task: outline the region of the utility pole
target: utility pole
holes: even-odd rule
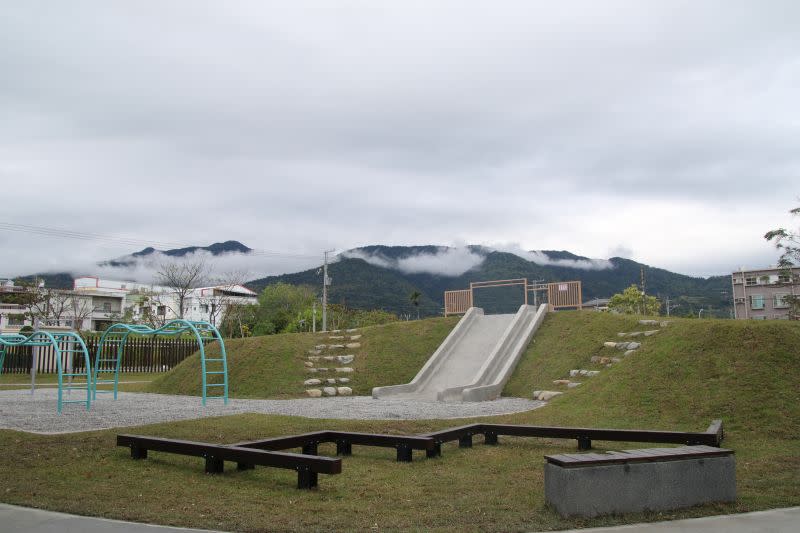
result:
[[[333,252],[335,250],[325,250],[324,253],[323,280],[323,291],[322,314],[322,331],[325,332],[327,331],[327,300],[328,286],[330,285],[331,281],[327,274],[328,270],[328,254]]]

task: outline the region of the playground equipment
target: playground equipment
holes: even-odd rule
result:
[[[92,381],[92,398],[96,399],[97,393],[113,393],[113,398],[117,400],[119,375],[125,344],[130,334],[161,336],[177,336],[190,333],[196,340],[199,347],[202,377],[202,404],[206,405],[207,399],[222,399],[226,405],[228,401],[228,384],[227,357],[224,342],[217,328],[208,322],[200,322],[178,319],[168,322],[163,326],[155,329],[145,325],[118,323],[111,326],[104,332],[98,344]],[[218,341],[220,349],[220,357],[206,358],[205,343]],[[113,374],[113,378],[101,379],[101,375]],[[112,388],[98,388],[98,386],[112,386]],[[222,394],[208,394],[220,390]]]
[[[531,304],[529,294],[532,296],[534,308],[546,301],[549,306],[549,310],[568,309],[582,309],[582,290],[580,281],[571,281],[551,283],[542,283],[534,281],[530,281],[526,278],[471,282],[469,289],[444,291],[445,316],[456,314],[464,314],[471,308],[476,306],[475,290],[483,292],[487,289],[510,288],[519,287],[523,305]]]
[[[441,457],[442,444],[458,440],[460,448],[472,448],[474,435],[483,435],[486,445],[499,445],[498,436],[576,439],[579,450],[591,450],[593,440],[611,441],[684,444],[688,446],[702,445],[719,448],[724,436],[722,420],[714,420],[705,432],[689,432],[513,425],[480,423],[440,430],[432,433],[414,436],[385,434],[372,434],[341,431],[321,431],[297,435],[256,440],[223,445],[155,437],[121,434],[117,436],[117,446],[129,447],[132,459],[147,459],[149,450],[204,458],[206,473],[223,473],[225,461],[236,462],[238,471],[252,469],[256,465],[297,470],[298,489],[310,489],[318,485],[318,474],[341,474],[341,459],[318,456],[318,444],[335,442],[337,455],[350,456],[354,445],[395,448],[397,462],[412,462],[414,450],[424,450],[428,458]],[[301,454],[283,452],[295,448],[301,448]]]
[[[52,332],[37,330],[29,335],[17,334],[10,334],[0,335],[0,374],[9,347],[32,347],[31,386],[31,394],[35,388],[35,378],[39,352],[39,348],[45,347],[52,351],[56,364],[58,379],[58,400],[57,407],[58,413],[62,412],[63,403],[84,403],[88,411],[90,409],[92,397],[91,390],[91,363],[89,354],[83,339],[74,332]],[[86,400],[64,400],[64,391],[70,392],[74,390],[86,392]],[[66,386],[64,382],[65,376],[67,380]]]
[[[375,399],[388,397],[445,401],[483,401],[497,399],[520,358],[542,321],[548,309],[547,304],[543,304],[537,309],[529,305],[522,305],[516,314],[485,315],[481,308],[471,307],[410,383],[374,388],[372,394]]]

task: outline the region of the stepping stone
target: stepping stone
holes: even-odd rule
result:
[[[310,397],[321,397],[323,392],[319,389],[308,389],[307,391],[306,389],[306,394]]]
[[[349,387],[337,387],[336,389],[338,394],[342,396],[351,396],[353,392],[351,388]]]
[[[308,360],[316,362],[320,360],[322,358],[319,356],[308,356]]]
[[[335,330],[330,330],[329,334],[330,333],[341,333],[341,330],[339,329],[333,329]]]
[[[574,369],[569,372],[570,377],[574,377],[578,376],[580,371],[576,369]]]
[[[548,401],[556,396],[563,394],[563,392],[555,391],[534,391],[533,395],[534,399],[544,401]]]
[[[570,380],[566,379],[556,379],[558,380],[554,380],[553,383],[559,385],[566,385],[570,383]]]
[[[338,378],[338,382],[344,384],[349,383],[350,381],[350,379],[348,378]]]
[[[317,368],[306,368],[306,371],[310,373],[315,373],[319,372],[319,369]]]
[[[334,378],[328,378],[327,380],[326,378],[326,383],[330,385],[335,385],[336,383],[336,379]]]
[[[354,341],[357,340],[358,340],[363,336],[359,334],[360,335],[354,335],[350,336],[350,340]]]
[[[604,347],[612,348],[616,348],[618,344],[619,343],[613,342],[604,342]]]
[[[319,349],[311,349],[313,350],[308,350],[308,354],[313,355],[319,355],[321,354],[321,350]]]
[[[342,349],[346,346],[345,345],[339,344],[331,344],[333,345],[328,345],[328,348],[331,349]]]
[[[642,343],[634,342],[630,342],[629,344],[628,342],[625,348],[628,350],[636,350],[640,348],[641,344]]]
[[[330,369],[326,367],[320,367],[316,369],[320,372],[326,372]]]
[[[323,395],[328,396],[336,396],[338,390],[334,387],[324,387],[322,390]]]
[[[329,336],[328,339],[331,340],[342,340],[346,337],[342,336]]]
[[[358,331],[358,328],[353,328],[349,329],[345,329],[346,333],[353,333]]]
[[[621,359],[617,357],[613,357],[611,358],[610,358],[612,363],[617,363],[621,362]]]
[[[341,356],[336,356],[336,361],[341,364],[348,364],[352,362],[353,362],[355,356],[353,355],[343,355]]]
[[[321,384],[321,380],[317,379],[309,379],[304,381],[304,385],[307,386],[312,386],[319,385]]]
[[[361,347],[361,344],[358,342],[354,342],[344,345],[349,349],[356,349]]]
[[[340,367],[335,369],[336,372],[345,373],[350,373],[354,372],[353,368],[349,367]]]
[[[310,361],[307,361],[303,364],[307,367],[313,367],[314,365],[314,363]]]
[[[323,356],[323,360],[328,361],[334,361],[336,359],[335,356]]]
[[[626,350],[623,355],[626,357],[632,355],[636,353],[636,350]]]
[[[321,345],[316,345],[315,348],[317,350],[323,350],[327,347],[326,346],[325,344],[319,344]]]
[[[581,385],[581,383],[579,382],[571,382],[567,384],[568,389],[569,388],[574,388]]]
[[[648,331],[643,332],[643,336],[648,337],[657,334],[660,330],[650,330]]]

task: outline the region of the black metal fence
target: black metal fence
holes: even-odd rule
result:
[[[194,339],[153,337],[129,338],[125,345],[119,372],[165,372],[172,369],[185,359],[198,350],[198,344]],[[57,373],[56,353],[52,347],[17,346],[7,348],[4,365],[2,369],[2,373],[21,374],[30,373],[33,359],[33,350],[39,350],[37,360],[37,373]],[[94,364],[100,337],[90,337],[85,340],[92,364]],[[84,357],[74,354],[71,368],[80,373],[85,367]],[[104,347],[104,357],[113,357],[117,349],[117,344],[109,344]],[[62,354],[62,364],[65,369],[68,367],[66,358],[72,354]]]

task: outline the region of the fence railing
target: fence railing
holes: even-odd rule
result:
[[[192,339],[179,339],[142,337],[128,339],[125,345],[120,367],[120,372],[130,373],[135,372],[167,372],[198,350],[197,342]],[[57,373],[56,352],[50,347],[39,347],[22,346],[8,348],[2,373],[22,374],[31,372],[33,350],[38,349],[37,364],[37,373]],[[99,337],[90,337],[85,340],[92,362],[95,359]],[[83,371],[84,361],[80,358],[75,358],[71,367],[77,371]],[[116,350],[116,345],[105,348]]]

